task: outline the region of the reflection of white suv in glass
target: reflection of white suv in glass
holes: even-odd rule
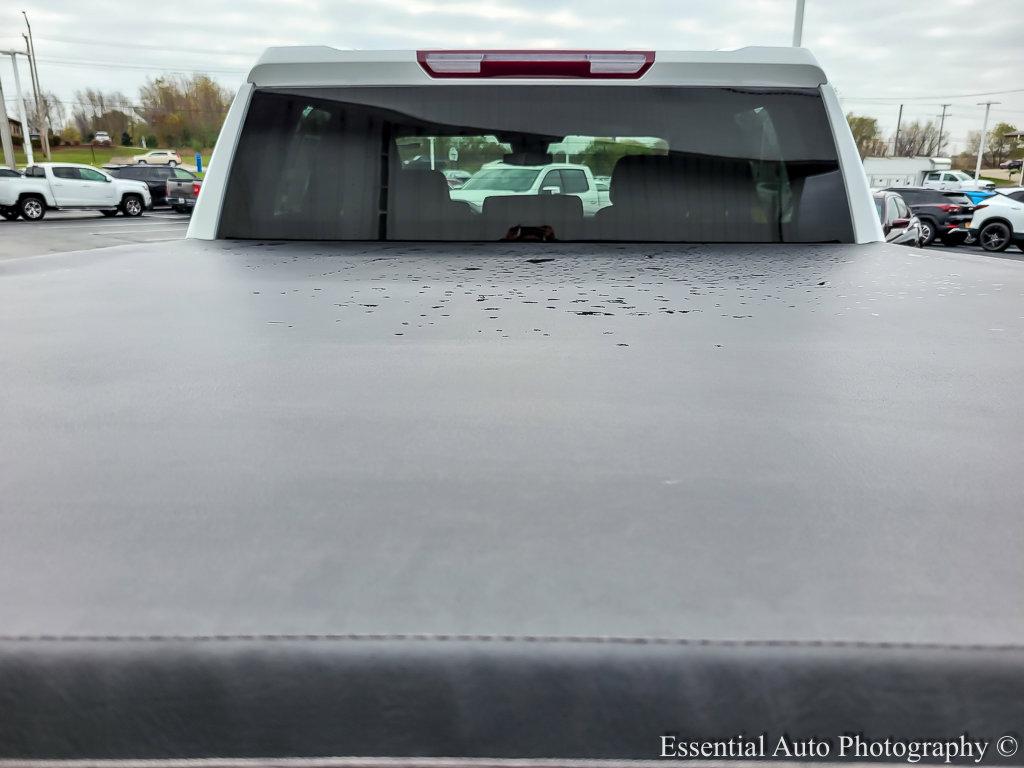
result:
[[[1000,194],[987,198],[975,208],[969,230],[986,252],[1003,252],[1013,242],[1024,252],[1024,188],[1011,189],[999,189]]]
[[[540,165],[518,165],[501,162],[485,165],[458,189],[453,189],[450,194],[451,199],[466,202],[475,212],[480,212],[486,199],[491,196],[560,194],[577,196],[581,199],[584,216],[591,216],[609,204],[608,195],[599,191],[589,166],[565,163],[556,163]]]
[[[955,191],[968,190],[989,190],[994,188],[994,183],[986,181],[976,180],[964,171],[954,170],[950,171],[936,171],[927,173],[923,185],[925,187],[934,189]]]

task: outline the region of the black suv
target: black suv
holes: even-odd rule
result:
[[[198,178],[196,175],[179,167],[134,165],[106,169],[113,175],[119,178],[136,180],[145,182],[149,188],[154,206],[166,204],[166,183],[169,178],[175,178],[185,180],[194,180]]]
[[[931,245],[935,239],[941,240],[944,245],[960,245],[968,238],[967,228],[975,208],[970,199],[961,192],[953,191],[944,191],[919,187],[890,187],[886,191],[896,192],[901,196],[920,221],[922,230],[922,246]]]

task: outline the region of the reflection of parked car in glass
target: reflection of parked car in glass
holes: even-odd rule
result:
[[[473,175],[469,172],[464,170],[452,169],[442,171],[447,181],[450,188],[455,189],[461,188]]]
[[[112,146],[112,140],[108,133],[104,131],[98,131],[93,135],[92,144],[96,146]]]
[[[946,245],[959,245],[967,239],[967,228],[974,210],[974,205],[968,197],[960,192],[945,192],[937,190],[917,187],[892,187],[885,191],[897,193],[919,219],[922,233],[922,246],[929,246],[936,238]]]
[[[1003,162],[999,164],[999,168],[1004,169],[1012,170],[1016,169],[1020,169],[1024,160],[1020,159],[1011,159]]]
[[[922,232],[920,223],[900,195],[890,191],[874,192],[874,202],[882,227],[886,242],[895,244],[920,247],[922,243]]]
[[[608,204],[607,195],[599,193],[590,169],[586,165],[549,163],[541,165],[519,165],[507,163],[493,163],[483,168],[451,195],[451,199],[466,202],[475,211],[480,212],[487,197],[498,195],[538,195],[551,194],[576,196],[581,200],[584,216],[591,216]]]

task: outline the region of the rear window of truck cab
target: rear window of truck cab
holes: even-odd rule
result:
[[[218,234],[226,238],[375,240],[672,242],[853,242],[851,216],[829,121],[818,89],[552,85],[446,85],[414,86],[263,89],[253,94],[231,168]],[[444,172],[469,173],[466,183],[452,189]]]

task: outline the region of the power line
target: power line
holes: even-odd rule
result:
[[[116,47],[142,50],[163,51],[175,53],[192,53],[200,55],[226,56],[230,57],[249,56],[254,60],[260,51],[249,53],[234,51],[220,51],[205,49],[193,49],[174,46],[174,47],[135,43],[129,43],[118,41]],[[39,36],[38,39],[50,42],[66,43],[71,45],[101,47],[109,50],[110,43],[87,39],[70,37],[53,37]]]
[[[135,65],[105,61],[92,61],[69,59],[40,58],[37,60],[55,66],[70,66],[79,67],[84,66],[119,69],[130,69],[148,71],[158,71],[182,74],[207,73],[220,74],[246,74],[249,69],[219,69],[203,67],[198,67],[193,69],[165,67],[154,65]]]
[[[1024,93],[1024,88],[1006,90],[974,93],[951,95],[911,96],[871,97],[841,96],[840,98],[864,101],[868,100],[875,101],[886,100],[896,103],[903,101],[929,99],[941,100],[945,99],[970,98],[999,95],[1018,93]]]

